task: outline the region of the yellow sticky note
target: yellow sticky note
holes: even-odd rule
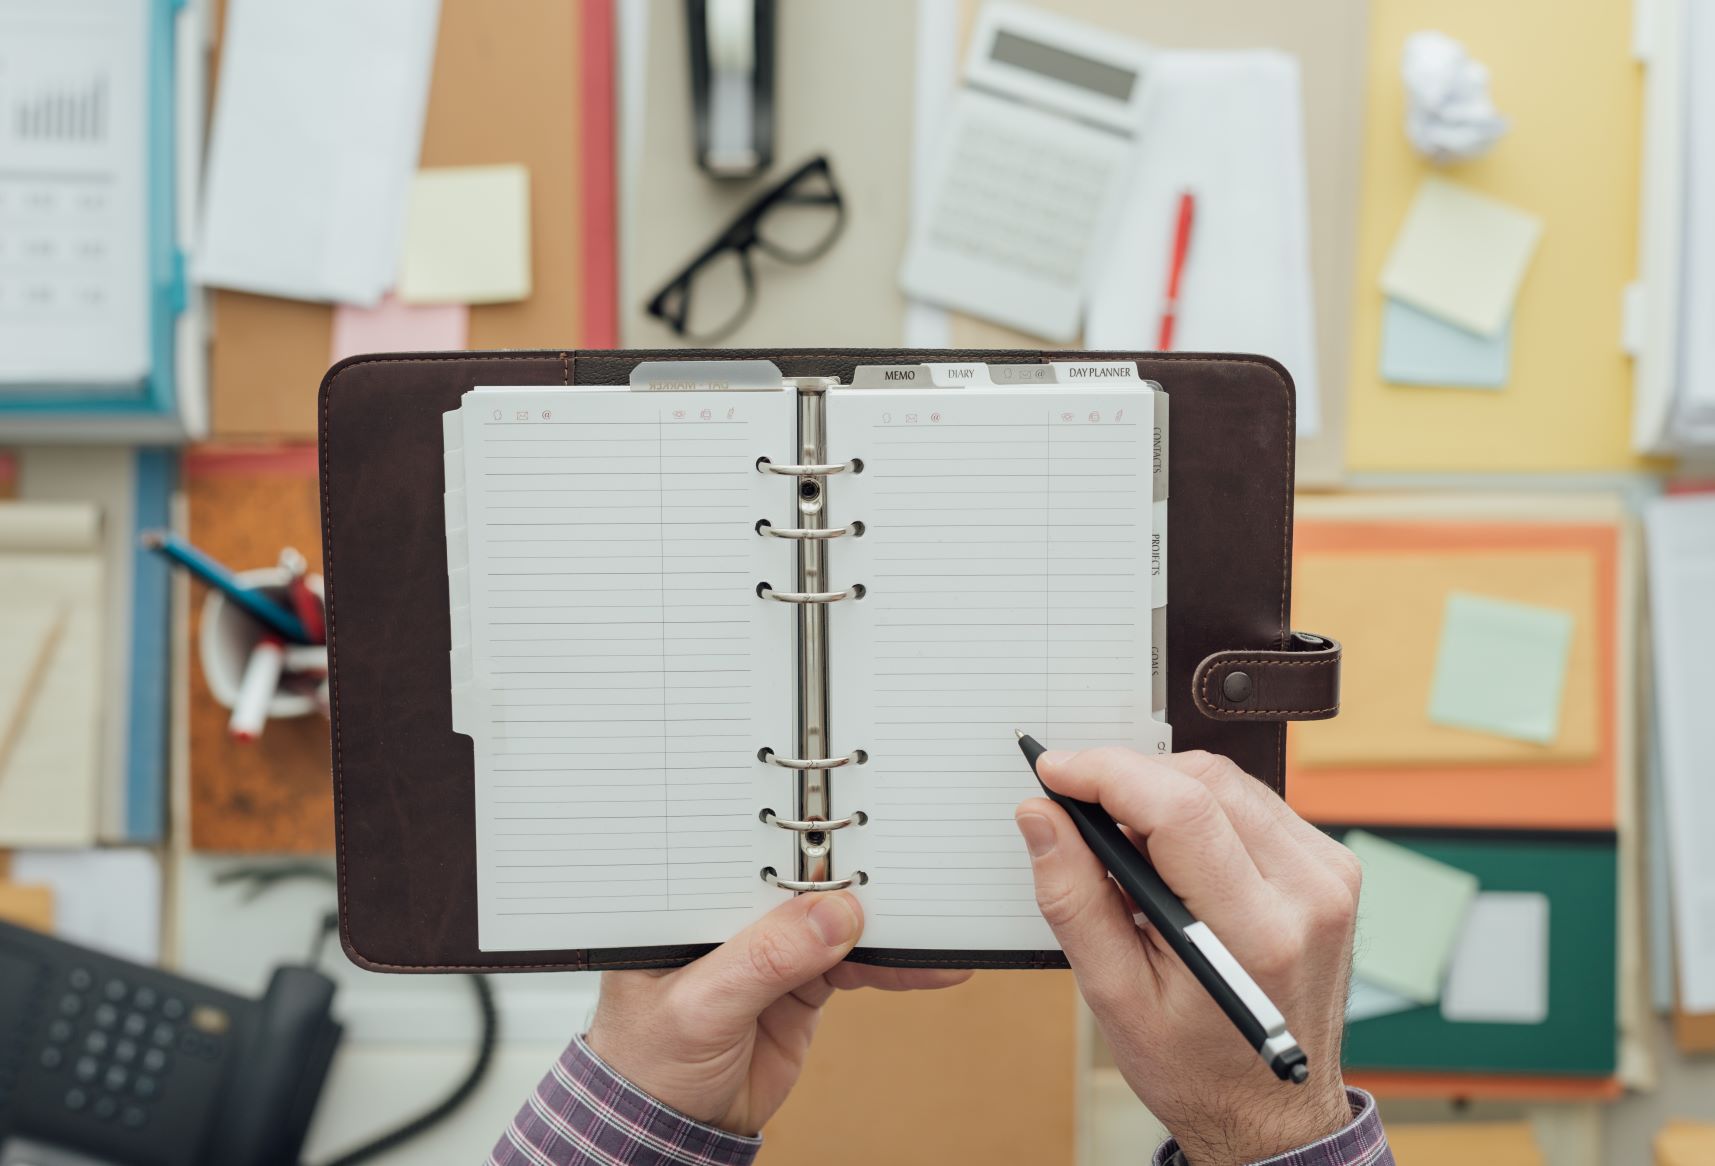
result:
[[[529,172],[519,164],[423,169],[414,178],[410,197],[405,243],[397,293],[404,304],[497,303],[527,299],[531,292]]]
[[[1715,1124],[1685,1120],[1676,1120],[1668,1123],[1656,1136],[1654,1145],[1656,1166],[1715,1166]]]
[[[1541,233],[1541,222],[1530,214],[1487,195],[1431,176],[1422,182],[1381,274],[1382,289],[1392,297],[1451,324],[1488,338],[1504,329]]]
[[[1445,1166],[1449,1163],[1467,1163],[1473,1166],[1545,1166],[1545,1159],[1528,1122],[1448,1122],[1444,1123],[1389,1124],[1386,1132],[1397,1166]]]

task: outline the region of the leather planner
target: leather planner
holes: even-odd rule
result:
[[[849,887],[865,903],[865,938],[850,959],[886,966],[1064,968],[1035,903],[1011,808],[1035,787],[1013,739],[1015,726],[1060,749],[1119,744],[1154,753],[1200,749],[1220,753],[1283,794],[1287,721],[1333,717],[1339,706],[1340,645],[1290,625],[1295,394],[1285,369],[1262,356],[1177,353],[811,349],[696,350],[456,352],[354,356],[327,372],[319,394],[320,477],[332,701],[332,759],[342,944],[356,964],[375,971],[575,970],[674,966],[693,959],[789,894]]]

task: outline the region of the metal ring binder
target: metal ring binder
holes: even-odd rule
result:
[[[761,760],[773,765],[798,771],[827,770],[838,768],[851,764],[860,764],[867,759],[867,754],[862,751],[855,751],[847,756],[834,758],[802,759],[778,756],[772,749],[765,749],[759,755]]]
[[[789,880],[780,878],[773,868],[764,868],[761,876],[764,882],[780,888],[796,892],[835,891],[867,883],[868,877],[865,872],[859,871],[848,877],[825,880]]]
[[[864,533],[865,527],[861,521],[855,521],[844,528],[775,528],[767,519],[759,520],[756,529],[760,536],[796,540],[829,540],[848,536],[859,537]]]
[[[759,596],[781,602],[802,605],[826,605],[844,600],[861,598],[865,594],[864,587],[860,584],[838,592],[779,592],[765,585],[758,586]],[[800,548],[807,546],[823,547],[825,540],[806,540],[800,543]]]
[[[838,464],[826,463],[824,393],[838,378],[787,378],[797,393],[798,448],[796,465],[775,465],[765,456],[756,461],[758,472],[801,478],[795,491],[798,521],[794,527],[775,528],[765,519],[756,523],[759,536],[790,539],[795,543],[796,591],[776,591],[767,581],[757,584],[757,595],[796,606],[798,709],[795,757],[782,757],[766,746],[758,755],[761,761],[797,772],[792,818],[781,818],[769,807],[759,814],[764,822],[794,833],[794,878],[782,880],[774,867],[762,868],[763,881],[794,893],[839,890],[869,881],[863,871],[836,878],[832,867],[833,833],[868,820],[860,810],[840,819],[831,817],[831,770],[868,760],[862,749],[841,757],[829,757],[828,605],[847,599],[861,599],[867,591],[861,583],[839,591],[824,590],[828,585],[827,546],[832,539],[863,534],[862,522],[835,529],[826,525],[826,484],[818,480],[832,474],[863,471],[861,458]]]
[[[815,464],[775,465],[766,457],[760,457],[755,466],[761,472],[791,477],[824,476],[846,472],[861,472],[862,459],[854,459],[850,462],[834,464]],[[837,382],[836,378],[798,378],[799,388],[803,392],[803,382],[807,380],[828,380]]]
[[[778,828],[800,833],[810,833],[829,832],[853,826],[861,826],[867,822],[867,815],[860,811],[841,819],[803,821],[779,818],[772,809],[765,809],[760,816],[765,823]]]

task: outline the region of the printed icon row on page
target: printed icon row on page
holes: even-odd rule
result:
[[[916,412],[895,413],[891,411],[884,411],[881,415],[882,424],[900,424],[941,423],[945,416],[939,411],[926,413]],[[1082,416],[1081,420],[1091,423],[1123,423],[1126,410],[1122,408],[1114,411],[1110,417],[1099,410],[1093,410]],[[1072,423],[1080,420],[1080,415],[1074,411],[1061,411],[1055,419],[1064,423]]]
[[[670,418],[675,421],[714,421],[718,420],[733,421],[736,416],[736,407],[730,407],[723,411],[707,408],[696,410],[680,408],[671,411]],[[493,410],[491,416],[493,421],[529,422],[535,420],[551,423],[554,412],[550,409],[535,410],[519,409],[509,412],[499,408]]]

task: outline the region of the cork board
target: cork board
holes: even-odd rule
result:
[[[258,743],[235,742],[226,730],[230,712],[214,699],[204,674],[196,638],[209,587],[192,582],[191,620],[176,633],[189,638],[189,772],[191,844],[194,849],[229,852],[320,853],[333,850],[329,721],[318,715],[270,721]],[[275,565],[282,547],[293,546],[306,556],[312,572],[321,571],[320,513],[314,447],[305,445],[272,450],[201,449],[185,457],[182,483],[188,509],[187,538],[236,571]]]
[[[606,0],[544,5],[535,0],[443,0],[420,162],[423,167],[521,163],[530,171],[532,295],[522,302],[472,307],[468,343],[474,349],[612,344],[612,305],[594,303],[604,278],[611,298],[611,273],[591,270],[612,247],[611,179],[611,156],[604,168],[589,163],[612,143],[584,140],[603,133],[600,124],[586,125],[583,112],[602,113],[611,102],[589,92],[590,65],[610,61],[611,51],[594,43],[611,16]],[[315,438],[317,389],[331,359],[332,307],[217,289],[210,294],[213,329],[210,369],[212,431],[215,439]],[[225,14],[225,0],[216,0],[214,26],[216,56]]]

